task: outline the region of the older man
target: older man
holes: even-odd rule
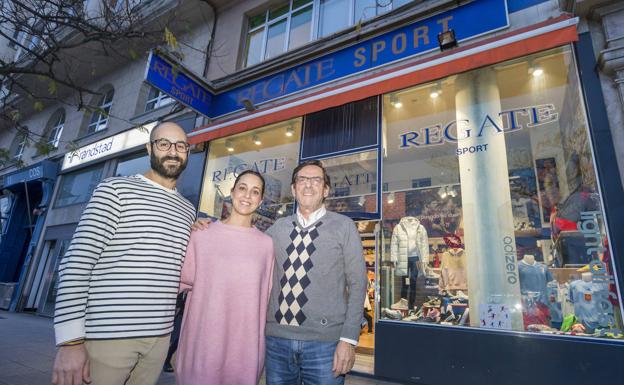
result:
[[[187,164],[189,145],[183,129],[175,123],[163,122],[153,129],[147,149],[150,157],[151,169],[143,175],[110,178],[102,182],[95,190],[81,218],[69,248],[59,267],[59,283],[55,313],[55,331],[58,350],[54,366],[52,382],[57,385],[82,385],[83,381],[98,385],[146,385],[155,384],[160,374],[169,346],[169,337],[172,330],[181,268],[195,215],[194,206],[175,190],[176,181]]]
[[[344,384],[344,375],[354,366],[355,348],[358,342],[367,280],[360,236],[353,221],[349,217],[326,210],[323,203],[330,190],[330,178],[320,161],[307,161],[295,168],[292,177],[291,189],[298,205],[296,214],[278,220],[266,233],[273,237],[276,259],[266,327],[266,385],[307,384],[315,385]]]

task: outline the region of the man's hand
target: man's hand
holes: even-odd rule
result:
[[[212,220],[207,218],[198,218],[195,222],[191,227],[192,231],[198,231],[207,229],[208,227],[212,222]]]
[[[335,350],[332,370],[333,370],[334,378],[347,373],[352,369],[355,361],[355,347],[349,343],[344,341],[339,341]]]
[[[69,346],[62,346],[58,349],[53,369],[52,382],[55,385],[83,385],[83,383],[90,383],[91,381],[89,370],[89,362],[86,348],[84,344]]]

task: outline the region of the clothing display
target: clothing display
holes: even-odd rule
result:
[[[563,320],[562,300],[559,296],[559,285],[556,281],[552,281],[547,283],[546,291],[547,301],[547,305],[549,309],[551,318],[551,325],[558,328]]]
[[[520,286],[521,294],[525,295],[529,292],[536,292],[540,293],[538,300],[543,304],[547,304],[548,300],[546,292],[547,283],[553,280],[553,277],[545,264],[533,260],[532,264],[523,259],[518,264],[518,270],[520,282]]]
[[[264,331],[266,320],[268,297],[272,282],[273,258],[273,244],[270,237],[256,229],[230,225],[217,221],[209,226],[207,230],[193,232],[189,245],[181,277],[181,290],[189,290],[183,321],[175,372],[179,385],[212,384],[255,384],[259,379],[264,365],[265,343]]]
[[[444,290],[468,290],[468,285],[466,269],[466,258],[465,251],[460,248],[450,248],[442,254],[441,261],[441,277],[439,281],[439,289],[441,293]]]
[[[603,315],[599,303],[597,292],[608,290],[608,286],[603,284],[599,284],[592,281],[576,280],[570,283],[569,297],[574,306],[574,314],[584,326],[592,330],[600,326],[609,326],[607,325],[601,325],[600,321]]]
[[[422,266],[427,266],[429,259],[429,241],[427,231],[418,219],[414,217],[409,216],[401,219],[398,224],[394,227],[391,238],[391,245],[390,249],[391,259],[396,265],[395,275],[404,276],[408,275],[408,257],[418,257]]]
[[[101,182],[95,190],[83,213],[71,243],[59,266],[59,282],[55,315],[56,342],[61,343],[81,338],[96,339],[140,338],[161,336],[172,332],[179,275],[195,215],[195,207],[177,191],[163,187],[141,175],[127,177],[113,177]]]

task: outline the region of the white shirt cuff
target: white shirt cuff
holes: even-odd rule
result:
[[[341,336],[340,340],[348,343],[354,346],[357,346],[358,344],[358,342],[354,340],[342,337]]]

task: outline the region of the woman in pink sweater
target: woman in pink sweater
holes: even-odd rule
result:
[[[238,176],[231,191],[232,213],[227,219],[213,223],[207,229],[192,232],[181,274],[181,290],[189,290],[182,326],[176,368],[178,385],[246,385],[257,384],[264,365],[264,333],[274,260],[272,239],[252,226],[252,217],[262,201],[264,190],[264,179],[256,171],[245,171]]]

